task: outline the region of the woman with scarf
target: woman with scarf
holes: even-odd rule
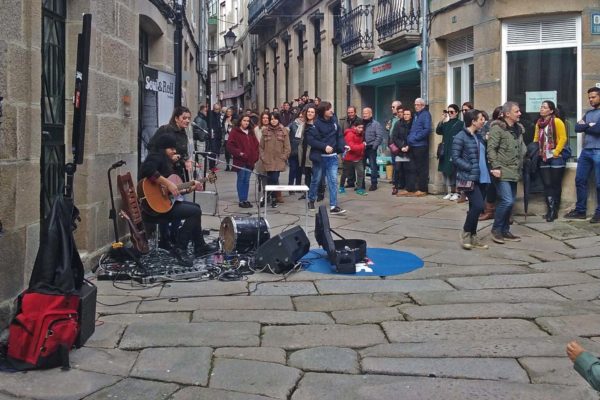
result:
[[[565,126],[563,122],[557,115],[555,103],[549,100],[545,100],[540,107],[540,117],[536,123],[534,137],[533,141],[539,143],[540,173],[544,188],[544,194],[547,208],[547,212],[544,217],[546,221],[550,222],[557,218],[560,205],[562,188],[562,181],[566,163],[561,154],[567,142],[567,135]]]
[[[460,237],[460,243],[463,248],[469,250],[474,248],[479,249],[488,249],[487,245],[480,242],[477,233],[478,219],[484,207],[484,198],[486,187],[491,181],[486,160],[486,150],[483,138],[478,132],[482,129],[486,121],[482,111],[473,109],[466,112],[463,117],[465,127],[453,138],[452,151],[452,161],[457,171],[456,177],[457,181],[471,182],[471,188],[465,191],[469,199],[469,208]]]
[[[237,172],[237,190],[240,208],[252,208],[252,204],[248,201],[249,183],[252,170],[259,157],[259,144],[250,125],[250,116],[242,116],[234,128],[231,129],[227,143],[227,149],[233,158],[233,162],[232,169]],[[241,169],[237,167],[246,168]]]
[[[291,152],[288,160],[289,170],[288,185],[301,185],[301,180],[302,172],[300,168],[299,155],[299,147],[302,141],[305,127],[304,120],[305,122],[305,115],[301,112],[296,119],[289,124],[289,135]],[[294,194],[291,191],[290,194]]]
[[[262,128],[262,135],[260,143],[260,157],[263,167],[267,174],[267,184],[274,185],[278,185],[280,172],[285,170],[287,161],[290,154],[290,145],[287,128],[280,124],[280,117],[278,113],[271,113],[269,125]],[[277,208],[277,194],[272,191],[271,207]],[[268,200],[265,196],[264,202],[266,206]]]

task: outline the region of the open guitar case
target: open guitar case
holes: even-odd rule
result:
[[[327,252],[328,258],[334,272],[350,274],[356,273],[356,264],[364,260],[366,257],[367,244],[365,240],[359,239],[346,239],[331,229],[326,206],[321,205],[315,217],[315,237],[319,245]],[[339,237],[341,240],[333,240],[332,233]]]

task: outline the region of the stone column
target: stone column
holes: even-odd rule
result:
[[[280,35],[281,39],[281,43],[279,47],[280,62],[279,63],[279,87],[278,91],[279,97],[279,104],[281,104],[285,101],[289,101],[291,95],[293,99],[294,93],[290,90],[290,82],[293,78],[290,72],[291,62],[290,63],[291,36],[287,30]],[[286,90],[290,94],[286,97]],[[287,72],[287,81],[286,78],[286,70]]]
[[[293,82],[292,86],[295,90],[294,96],[301,96],[304,90],[307,90],[304,78],[306,74],[305,61],[305,50],[304,40],[306,33],[306,25],[301,21],[300,21],[294,25],[295,36],[293,39],[293,56],[294,68],[296,69],[297,73],[293,75],[292,82]],[[302,41],[298,38],[301,37]]]
[[[335,92],[334,87],[336,83],[334,79],[334,69],[339,68],[334,57],[334,45],[332,41],[335,35],[333,27],[333,17],[329,8],[325,8],[324,15],[321,19],[321,66],[320,71],[319,94],[322,99],[326,99],[334,104],[334,108],[338,114],[342,113],[343,105],[337,103],[337,99],[334,98]],[[336,79],[340,79],[339,73]]]
[[[309,21],[307,21],[306,26],[306,30],[304,33],[305,46],[304,55],[304,90],[308,91],[311,98],[317,95],[315,92],[316,85],[315,84],[315,75],[314,71],[315,61],[315,53],[312,51],[315,47],[314,32],[312,23]]]

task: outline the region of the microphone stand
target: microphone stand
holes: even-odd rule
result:
[[[194,151],[195,155],[202,155],[204,158],[204,162],[206,166],[207,160],[211,160],[216,162],[216,164],[222,164],[226,162],[214,157],[215,153],[209,152],[198,152]],[[256,247],[256,251],[260,245],[260,218],[261,202],[259,198],[257,210],[256,225],[257,236]],[[266,178],[266,175],[254,171],[248,168],[238,166],[232,163],[231,167],[246,171],[256,176],[256,179]],[[206,167],[204,172],[206,176]],[[267,231],[268,229],[268,222],[267,224]],[[266,208],[266,202],[265,205]]]

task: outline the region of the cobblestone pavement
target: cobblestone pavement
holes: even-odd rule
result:
[[[350,191],[338,197],[348,213],[331,217],[332,227],[346,238],[365,238],[370,246],[411,251],[425,260],[424,269],[383,279],[298,272],[281,281],[281,277],[263,273],[250,276],[245,282],[186,282],[143,288],[122,283],[99,282],[98,327],[84,348],[72,352],[72,369],[65,373],[59,369],[0,375],[0,400],[18,398],[45,399],[209,399],[213,400],[326,399],[595,399],[599,398],[575,372],[565,354],[565,343],[577,337],[588,350],[600,353],[600,235],[600,228],[585,221],[545,223],[540,217],[517,217],[512,230],[524,240],[499,246],[490,240],[490,221],[480,223],[480,234],[491,249],[467,251],[458,247],[458,238],[467,206],[432,196],[411,199],[392,197],[389,184],[382,182],[379,190],[361,198]],[[285,197],[285,204],[268,212],[272,234],[304,221],[304,207],[297,194]],[[237,207],[234,173],[221,172],[219,178],[221,216],[249,213]],[[204,226],[218,230],[220,218],[205,215]],[[313,236],[311,219],[309,237]]]

